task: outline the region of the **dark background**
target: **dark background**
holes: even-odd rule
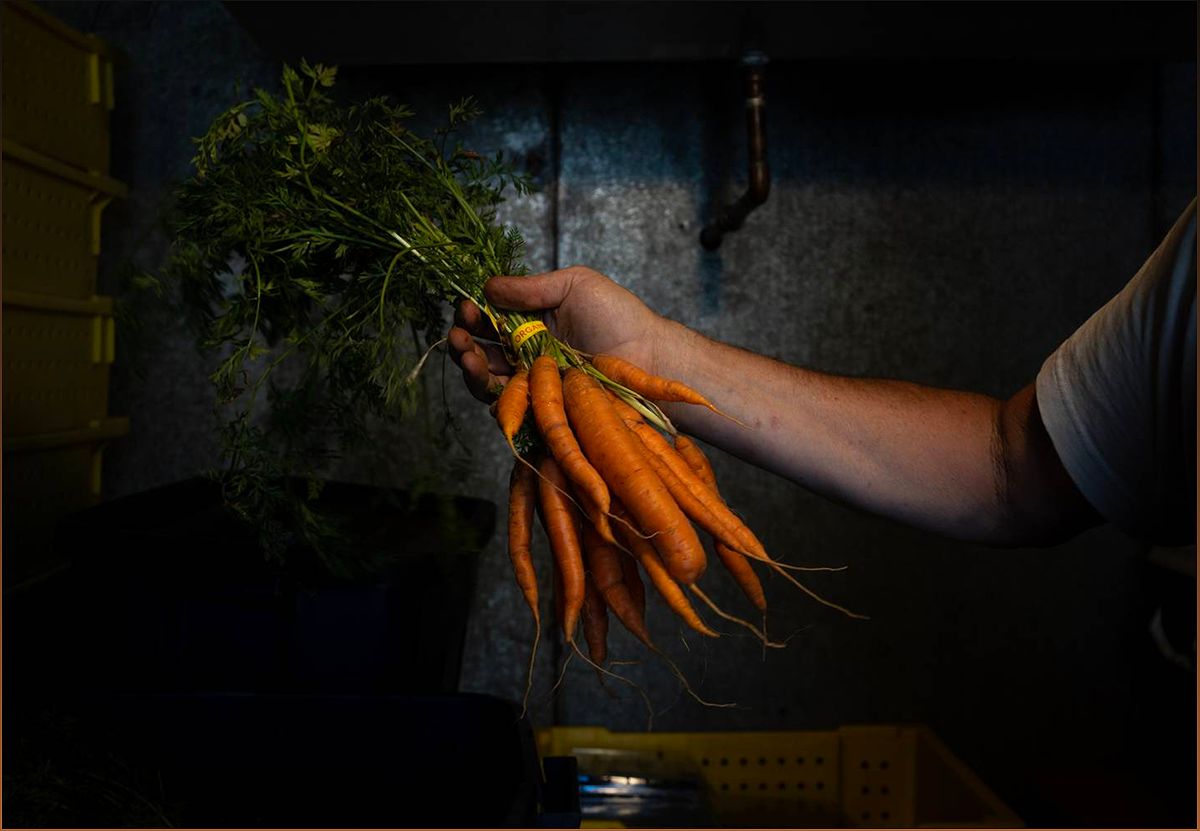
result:
[[[116,265],[131,254],[151,267],[162,248],[152,224],[171,183],[188,174],[192,138],[236,98],[233,84],[275,86],[281,59],[341,63],[340,85],[348,95],[382,89],[409,103],[432,126],[452,99],[472,93],[487,112],[466,138],[482,152],[502,150],[535,175],[540,192],[505,205],[502,217],[525,233],[532,271],[580,262],[601,269],[661,312],[712,336],[798,364],[844,374],[898,378],[1005,397],[1033,379],[1044,357],[1131,277],[1196,192],[1195,4],[1188,3],[761,3],[389,3],[45,2],[44,9],[120,48],[112,175],[130,184],[131,197],[106,212],[102,291],[117,294]],[[670,673],[617,633],[610,650],[664,711],[655,724],[665,730],[825,729],[851,723],[926,722],[1031,824],[1193,824],[1195,803],[1195,677],[1158,656],[1147,633],[1151,616],[1171,592],[1194,596],[1194,576],[1158,567],[1148,546],[1105,526],[1053,549],[1000,551],[952,542],[846,509],[714,450],[722,490],[773,552],[795,562],[849,565],[847,572],[812,577],[813,586],[873,619],[853,622],[770,580],[773,631],[795,635],[787,650],[766,656],[744,638],[683,647],[668,613],[652,607],[651,628],[709,697],[743,706],[711,711],[678,696]],[[114,497],[194,476],[216,461],[207,370],[183,333],[163,331],[152,350],[125,353],[115,372],[111,411],[131,416],[132,432],[106,452],[105,491]],[[466,396],[451,367],[433,365],[428,423],[379,424],[372,453],[345,459],[329,472],[342,480],[402,486],[419,481],[504,504],[509,458],[483,410]],[[460,687],[519,699],[532,634],[498,534],[481,554]],[[750,46],[766,51],[771,198],[715,254],[702,251],[697,236],[716,208],[746,186],[739,55]],[[572,665],[553,703],[546,701],[562,652],[545,644],[535,683],[534,723],[642,728],[641,700],[627,691],[600,689],[592,672]],[[431,450],[423,430],[440,431],[442,384],[462,440],[446,456]],[[740,609],[736,589],[715,585],[717,600]]]

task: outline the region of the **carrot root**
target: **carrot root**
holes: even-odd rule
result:
[[[682,671],[674,661],[660,649],[652,644],[647,646],[666,663],[681,684],[685,692],[698,703],[706,707],[719,708],[734,708],[738,706],[736,702],[723,703],[708,701],[695,692]]]
[[[807,587],[787,571],[772,561],[768,561],[780,575],[820,603],[841,612],[850,618],[862,620],[870,620],[868,616],[856,613],[844,607],[825,599]]]
[[[521,718],[524,718],[528,709],[528,703],[532,688],[534,677],[534,671],[537,651],[540,640],[540,621],[536,629],[530,657],[527,676],[527,681],[522,701],[522,705]]]
[[[728,613],[723,610],[704,592],[697,585],[693,584],[687,587],[720,617],[731,622],[736,623],[750,630],[762,643],[764,647],[777,648],[784,648],[787,644],[771,641],[767,638],[764,632],[748,621]]]
[[[545,701],[547,702],[552,699],[555,693],[564,680],[567,667],[575,652],[568,652],[564,660],[558,677],[551,689],[547,692]]]
[[[652,729],[654,713],[650,699],[642,687],[628,678],[603,667],[593,661],[581,651],[575,641],[571,639],[569,643],[574,653],[591,666],[597,673],[609,676],[630,686],[637,691],[644,701],[648,713],[647,730]]]

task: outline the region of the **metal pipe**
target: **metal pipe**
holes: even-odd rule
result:
[[[703,247],[710,251],[718,248],[725,234],[739,229],[750,212],[767,200],[770,189],[770,180],[766,149],[765,114],[765,69],[768,59],[764,53],[753,51],[745,54],[741,62],[746,68],[746,119],[748,146],[748,174],[749,182],[747,191],[732,204],[720,210],[716,219],[702,230],[700,240]]]

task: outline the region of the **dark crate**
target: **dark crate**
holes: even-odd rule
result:
[[[494,530],[495,506],[487,501],[460,497],[422,496],[334,482],[324,487],[322,505],[343,511],[359,527],[367,552],[385,555],[389,565],[368,577],[342,580],[316,567],[316,559],[300,549],[289,555],[287,569],[264,561],[250,529],[224,508],[217,486],[206,480],[191,480],[113,501],[70,518],[61,527],[56,544],[71,556],[70,570],[36,592],[38,599],[21,605],[47,622],[20,626],[20,653],[55,657],[42,676],[49,682],[65,672],[69,685],[96,693],[122,692],[430,693],[456,690],[479,553]]]

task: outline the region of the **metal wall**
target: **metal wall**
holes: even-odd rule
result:
[[[714,337],[788,361],[831,372],[903,379],[1006,397],[1033,378],[1045,356],[1130,278],[1195,192],[1195,65],[1109,62],[777,63],[768,68],[768,143],[773,179],[771,197],[715,254],[702,251],[697,236],[717,205],[745,186],[739,69],[726,63],[346,70],[346,89],[393,91],[434,123],[444,103],[464,93],[479,96],[488,116],[465,137],[482,151],[503,149],[535,173],[541,192],[506,205],[502,216],[525,232],[532,271],[580,262],[602,270],[661,312]],[[849,566],[843,573],[811,575],[812,587],[872,617],[868,622],[849,619],[768,578],[772,633],[790,637],[788,648],[767,653],[734,631],[716,643],[700,643],[652,601],[651,630],[704,697],[735,708],[704,708],[681,693],[666,665],[618,632],[612,636],[612,657],[637,661],[618,670],[648,691],[660,729],[785,729],[880,721],[928,723],[1005,795],[1025,793],[1039,772],[1091,758],[1098,767],[1124,752],[1144,690],[1139,671],[1149,613],[1144,546],[1105,526],[1047,550],[993,550],[949,541],[850,510],[714,450],[713,460],[727,497],[775,554],[797,562]],[[273,83],[277,69],[215,4],[60,3],[49,10],[127,50],[129,62],[119,70],[113,174],[131,185],[131,199],[106,213],[110,274],[174,178],[188,173],[189,142],[230,99],[232,82]],[[140,375],[124,366],[114,383],[113,410],[130,414],[133,432],[107,453],[106,490],[115,496],[194,475],[215,461],[205,367],[183,335],[167,331]],[[464,472],[440,485],[504,504],[509,458],[485,410],[466,395],[449,362],[431,364],[429,424],[380,424],[372,450],[345,459],[330,473],[346,479],[400,485],[437,480],[442,467]],[[463,689],[520,698],[533,630],[511,575],[501,535],[484,552],[464,665]],[[546,637],[535,676],[530,710],[535,723],[595,723],[639,730],[647,723],[642,698],[573,659],[551,697],[565,652]],[[733,610],[749,609],[713,568],[713,596]],[[447,449],[432,451],[424,431],[453,438]],[[456,427],[444,433],[443,389]],[[547,552],[539,547],[540,573],[548,596]]]

